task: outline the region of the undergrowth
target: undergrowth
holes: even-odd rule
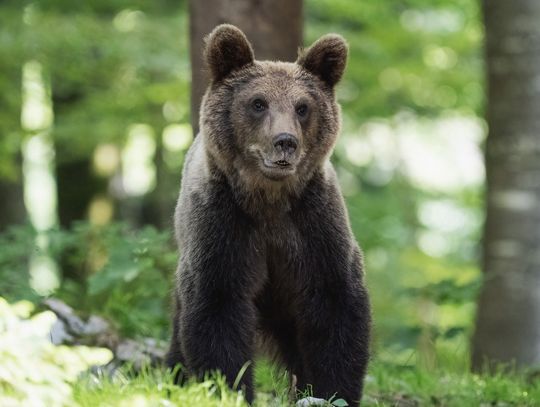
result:
[[[430,371],[419,368],[405,368],[384,363],[373,362],[366,380],[364,396],[362,402],[362,406],[454,406],[458,407],[477,406],[537,406],[540,402],[540,381],[521,373],[498,373],[491,375],[479,375],[467,372],[458,373],[439,370]],[[192,382],[182,387],[175,386],[169,373],[155,368],[136,375],[125,372],[118,373],[112,378],[101,375],[88,376],[78,381],[74,386],[74,400],[83,407],[106,406],[191,406],[212,407],[247,406],[239,391],[235,392],[228,389],[223,378],[217,376],[198,383]],[[256,381],[257,393],[255,407],[272,406],[294,406],[290,400],[285,373],[262,361],[256,369]],[[335,399],[328,406],[342,406],[340,399]]]

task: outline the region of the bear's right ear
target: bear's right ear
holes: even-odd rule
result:
[[[327,34],[318,40],[307,50],[301,53],[297,61],[299,65],[319,78],[331,87],[334,87],[340,80],[344,72],[346,64],[348,52],[348,46],[344,38],[336,34]]]
[[[223,24],[216,27],[206,38],[205,58],[211,73],[211,79],[216,82],[221,80],[233,71],[254,62],[254,54],[251,46],[243,32],[235,26],[227,24]]]

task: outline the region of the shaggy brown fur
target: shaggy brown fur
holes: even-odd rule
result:
[[[232,385],[245,363],[253,362],[258,335],[271,345],[285,366],[297,377],[299,391],[311,386],[315,396],[330,398],[335,394],[352,404],[359,402],[368,358],[370,319],[368,296],[363,284],[361,254],[350,229],[342,196],[329,158],[340,128],[340,109],[335,100],[334,87],[344,72],[348,47],[341,36],[325,35],[300,56],[296,63],[256,61],[250,45],[241,31],[231,25],[221,25],[207,39],[206,58],[213,78],[201,106],[200,133],[188,153],[175,218],[176,234],[181,251],[175,298],[176,309],[169,360],[171,366],[182,364],[187,374],[199,375],[210,370],[219,369]],[[253,399],[252,370],[250,365],[240,381],[249,401]]]

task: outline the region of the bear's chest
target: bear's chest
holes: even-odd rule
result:
[[[260,223],[259,235],[265,246],[265,281],[261,290],[257,296],[256,301],[262,320],[268,319],[272,320],[276,319],[282,321],[290,319],[296,312],[296,299],[299,295],[301,284],[298,271],[301,260],[302,246],[302,240],[297,227],[292,219],[287,215],[277,215]]]
[[[297,270],[303,249],[303,240],[295,223],[288,214],[277,214],[275,217],[268,218],[261,222],[259,230],[260,238],[264,243],[266,251],[266,265],[268,278],[272,285],[283,286],[282,288],[294,286],[295,270]]]
[[[276,252],[287,257],[299,252],[302,240],[298,229],[295,223],[288,213],[278,213],[264,218],[260,223],[259,230],[260,237],[271,251]]]

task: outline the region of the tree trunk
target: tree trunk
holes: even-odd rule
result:
[[[93,173],[91,157],[78,158],[80,159],[67,162],[59,162],[56,166],[56,172],[58,203],[58,213],[60,225],[64,228],[70,228],[73,222],[87,220],[89,206],[93,198],[100,193],[106,193],[107,189],[107,180],[98,177]],[[57,151],[58,157],[62,154]],[[69,154],[65,151],[63,154]]]
[[[94,174],[92,168],[92,154],[74,156],[67,146],[57,142],[55,146],[56,150],[56,162],[55,175],[57,184],[58,214],[60,226],[64,228],[70,228],[73,221],[87,220],[89,206],[93,198],[99,193],[106,192],[107,188],[106,180],[101,179]],[[60,91],[53,81],[52,86],[52,103],[55,119],[57,123],[61,122],[63,115],[71,106],[80,102],[84,96],[78,89],[69,89]]]
[[[540,364],[540,2],[536,0],[483,0],[483,9],[486,29],[487,71],[488,86],[487,119],[489,127],[486,149],[487,195],[486,199],[487,211],[483,245],[484,285],[479,299],[476,330],[473,341],[472,363],[475,370],[491,366],[496,362],[514,363],[518,366]]]
[[[229,23],[235,25],[244,31],[254,48],[256,58],[260,60],[279,60],[292,62],[296,59],[298,47],[302,45],[303,18],[302,13],[302,0],[190,0],[189,6],[190,18],[190,52],[192,72],[191,117],[194,134],[198,133],[199,108],[201,100],[208,83],[208,79],[202,55],[204,47],[203,39],[216,26],[223,23]]]
[[[17,180],[1,179],[0,177],[0,233],[5,231],[9,225],[22,223],[26,218],[26,213],[24,203],[23,194],[22,173],[19,172]]]
[[[164,147],[162,141],[158,138],[156,145],[156,151],[154,159],[154,163],[156,171],[156,178],[157,182],[154,190],[144,196],[141,203],[141,212],[138,220],[140,224],[139,226],[149,224],[163,230],[171,230],[173,220],[172,216],[176,202],[178,193],[178,174],[170,170],[167,166],[164,160]]]

